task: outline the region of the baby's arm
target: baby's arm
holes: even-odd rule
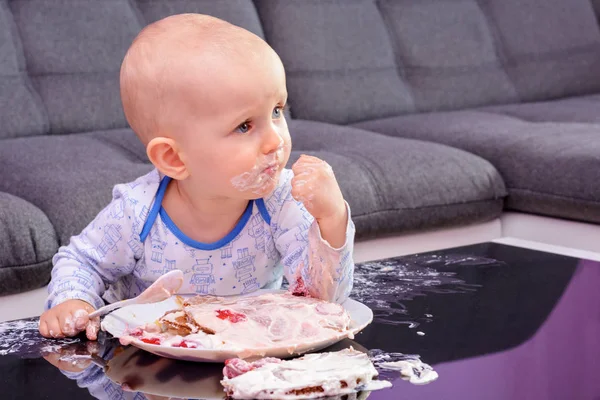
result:
[[[292,291],[305,292],[311,296],[340,303],[346,300],[352,288],[354,265],[352,258],[354,235],[354,226],[351,220],[349,207],[344,200],[330,166],[322,160],[314,157],[302,156],[293,167],[294,177],[290,182],[288,177],[282,176],[283,185],[278,195],[281,206],[279,213],[275,214],[274,236],[277,247],[282,256],[286,277],[290,283]]]
[[[72,237],[69,244],[61,247],[53,259],[54,266],[49,287],[49,295],[46,305],[47,310],[40,318],[40,333],[46,337],[56,337],[73,336],[85,330],[89,339],[95,340],[99,325],[99,317],[89,321],[88,313],[104,305],[101,297],[107,286],[123,276],[132,273],[137,255],[133,252],[141,250],[141,244],[134,224],[137,219],[134,208],[135,202],[128,200],[127,185],[117,185],[113,191],[113,200],[79,235]]]

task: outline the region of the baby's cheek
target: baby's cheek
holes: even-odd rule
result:
[[[244,172],[251,170],[256,162],[256,155],[243,146],[236,146],[234,147],[222,147],[214,148],[214,150],[210,156],[206,158],[206,162],[203,168],[205,172],[224,180],[229,181],[234,177]]]
[[[222,163],[227,164],[222,167],[232,177],[237,176],[246,172],[252,171],[258,168],[259,161],[255,154],[251,155],[240,153],[236,155],[232,155],[223,161]]]
[[[288,138],[288,142],[284,140],[283,144],[282,153],[282,162],[283,166],[285,166],[289,160],[291,153],[291,139]]]
[[[214,168],[216,157],[212,154],[207,154],[205,151],[193,153],[188,155],[188,159],[186,163],[188,170],[192,176],[196,176],[202,178],[206,176],[211,169],[210,168],[211,164]]]
[[[291,136],[286,125],[286,128],[283,133],[282,131],[281,137],[284,143],[284,147],[285,146],[289,149],[287,150],[291,150],[292,140],[291,141]]]

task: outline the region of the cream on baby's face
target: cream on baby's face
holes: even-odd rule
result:
[[[194,77],[194,62],[183,79],[188,79],[181,100],[183,108],[178,125],[177,139],[181,147],[181,156],[190,174],[189,179],[194,186],[207,189],[205,194],[218,197],[254,199],[262,197],[270,193],[276,186],[282,169],[289,160],[291,141],[283,110],[287,101],[287,95],[284,68],[274,51],[264,43],[257,43],[255,48],[234,58],[218,57],[211,60],[209,65],[199,57],[196,62],[203,62],[202,71],[210,75],[210,79]]]

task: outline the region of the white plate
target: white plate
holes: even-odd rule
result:
[[[124,335],[128,329],[154,322],[168,311],[179,307],[174,296],[162,302],[158,303],[128,306],[115,311],[105,317],[101,325],[103,330],[118,338]],[[323,349],[359,332],[372,322],[373,316],[372,310],[363,304],[349,298],[343,305],[351,318],[350,331],[339,334],[329,339],[312,342],[303,343],[291,351],[288,347],[273,347],[262,351],[260,355],[266,357],[288,358]],[[148,344],[136,340],[132,345],[160,356],[182,360],[206,362],[222,362],[230,358],[240,357],[247,358],[246,350],[242,353],[233,350],[213,349],[194,349]],[[270,290],[259,290],[248,296],[254,296],[270,292],[283,292]],[[184,298],[191,297],[195,295],[178,295]]]

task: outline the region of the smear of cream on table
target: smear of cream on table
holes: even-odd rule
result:
[[[30,319],[19,320],[0,323],[0,355],[14,355],[26,358],[31,357],[38,357],[41,355],[56,352],[61,348],[70,344],[80,342],[80,338],[50,339],[42,337],[38,328],[39,322],[38,318],[32,318]]]

